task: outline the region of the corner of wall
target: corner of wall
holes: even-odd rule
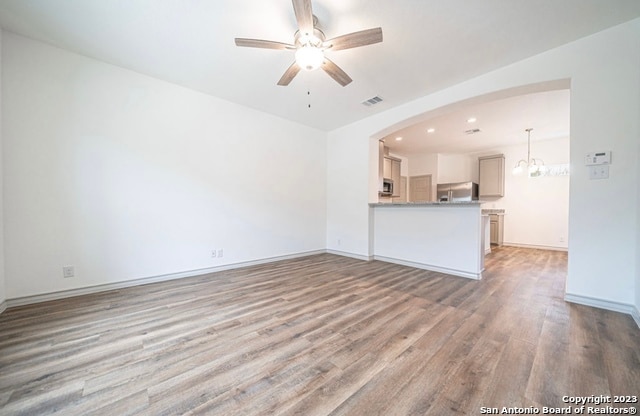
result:
[[[639,328],[640,328],[640,308],[636,305],[631,315],[634,320]]]
[[[635,297],[633,317],[639,328],[640,326],[640,165],[637,169],[637,178],[638,176],[637,184],[636,227],[636,252],[635,285]],[[640,160],[640,144],[638,144],[638,156],[636,160]],[[638,76],[640,80],[640,74]],[[637,119],[635,123],[638,123]]]
[[[634,286],[635,284],[634,312],[632,315],[639,328],[640,326],[640,165],[636,165],[636,202],[636,250],[635,279]],[[640,132],[640,121],[637,117],[632,121],[635,123],[636,131]],[[637,148],[636,151],[637,153],[636,160],[640,160],[640,142],[636,141]],[[640,72],[636,72],[637,84],[640,88]],[[638,109],[640,109],[640,100],[638,100]],[[636,22],[640,24],[640,18]]]
[[[3,157],[2,122],[2,86],[0,82],[0,314],[6,309],[6,289],[5,278],[4,255],[4,222],[3,199],[3,174],[4,170],[2,161]],[[2,30],[0,27],[0,78],[1,80],[2,64],[1,54],[2,50]]]

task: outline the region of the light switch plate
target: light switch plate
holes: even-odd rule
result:
[[[609,175],[609,166],[607,165],[599,165],[595,166],[590,166],[589,169],[589,178],[593,180],[594,179],[608,179]]]

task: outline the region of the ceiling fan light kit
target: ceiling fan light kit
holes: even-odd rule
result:
[[[324,60],[324,54],[321,49],[311,45],[305,45],[298,48],[295,53],[295,58],[297,65],[306,70],[311,71],[319,68],[322,64]]]
[[[321,68],[338,83],[343,86],[348,85],[352,80],[343,70],[325,56],[325,51],[329,49],[335,51],[353,48],[382,42],[382,29],[378,27],[344,35],[325,41],[325,34],[317,28],[317,18],[312,11],[311,0],[292,0],[294,11],[299,29],[294,33],[294,45],[279,42],[257,39],[235,38],[236,46],[283,50],[291,49],[295,50],[295,60],[278,81],[278,85],[285,86],[289,84],[301,69],[311,71]]]

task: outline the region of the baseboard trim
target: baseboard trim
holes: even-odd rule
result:
[[[356,259],[365,261],[369,261],[373,259],[373,257],[369,256],[361,255],[353,253],[340,251],[336,250],[328,249],[324,251],[329,254],[340,255],[338,256],[348,257]]]
[[[476,280],[481,280],[482,276],[482,272],[478,273],[474,273],[453,269],[445,268],[428,264],[420,263],[393,258],[390,258],[382,256],[373,256],[373,259],[385,262],[391,263],[437,272],[471,279]]]
[[[4,312],[7,308],[8,307],[7,302],[6,300],[1,303],[0,304],[0,314]]]
[[[515,243],[505,242],[504,241],[503,246],[517,247],[522,248],[535,249],[544,250],[561,251],[568,252],[568,248],[564,247],[547,246],[541,245],[537,245],[525,244]]]
[[[21,306],[72,297],[142,285],[196,276],[245,267],[292,259],[326,253],[326,250],[315,250],[311,251],[279,256],[270,257],[256,260],[228,264],[210,268],[197,269],[188,271],[167,274],[125,281],[92,286],[37,295],[8,299],[0,305],[0,313],[5,309],[9,307]],[[1,308],[4,304],[4,309]]]
[[[634,306],[633,309],[632,313],[632,317],[636,323],[639,328],[640,328],[640,311],[637,306]]]
[[[591,297],[568,293],[566,293],[564,299],[569,302],[611,311],[629,314],[634,320],[640,329],[640,314],[634,305],[612,301],[605,300]]]

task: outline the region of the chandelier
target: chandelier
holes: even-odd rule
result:
[[[522,159],[517,162],[512,171],[513,174],[516,175],[522,174],[525,169],[526,168],[530,176],[539,176],[544,172],[545,168],[544,163],[541,159],[531,158],[530,145],[530,134],[533,129],[528,127],[525,131],[526,131],[528,136],[527,149],[527,160]]]

